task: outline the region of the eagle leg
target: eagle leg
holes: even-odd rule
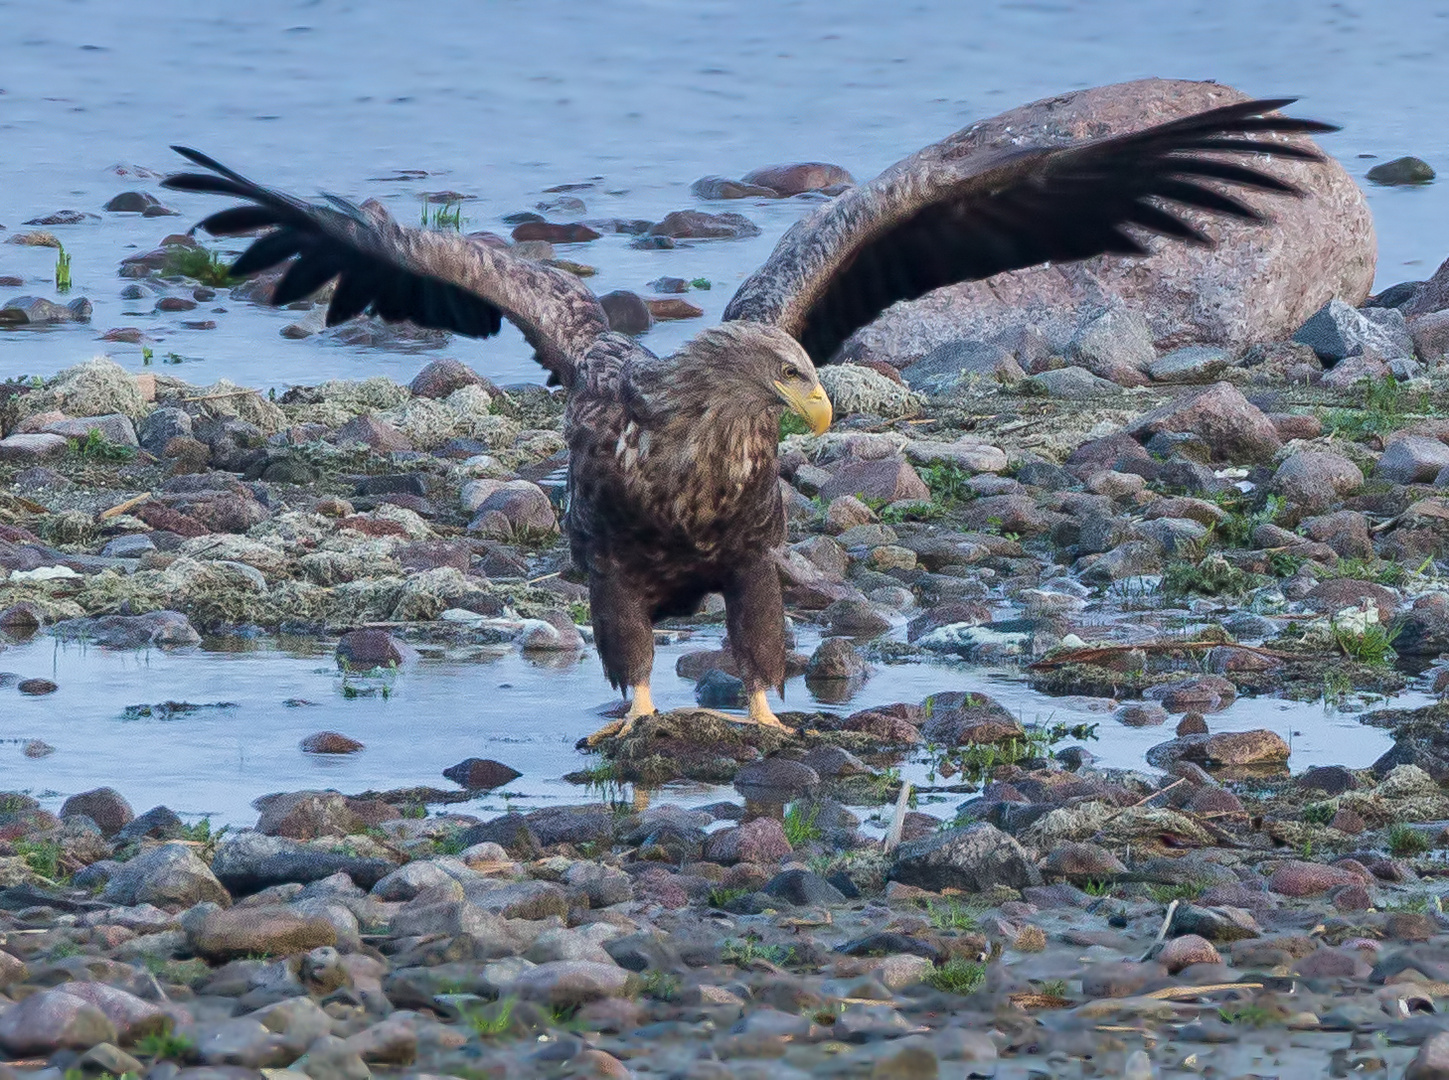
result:
[[[609,738],[622,739],[631,733],[635,721],[640,717],[650,715],[657,711],[653,703],[648,680],[633,686],[633,698],[624,717],[613,721],[587,737],[584,744],[592,748]]]
[[[748,718],[729,717],[736,722],[747,722],[770,728],[787,729],[770,708],[766,694],[769,687],[782,688],[785,678],[785,627],[783,603],[778,572],[770,559],[755,556],[739,567],[723,590],[728,636],[748,697]]]
[[[616,687],[630,687],[634,695],[626,715],[587,737],[585,744],[592,747],[609,738],[622,738],[629,734],[636,718],[656,712],[650,691],[650,678],[654,655],[653,630],[645,591],[626,579],[615,567],[608,571],[591,574],[590,599],[596,645],[608,679]]]
[[[764,727],[776,728],[783,730],[791,730],[773,712],[768,703],[765,689],[761,688],[750,693],[748,702],[749,712],[749,721]]]

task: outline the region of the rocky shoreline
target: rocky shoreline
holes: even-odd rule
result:
[[[930,654],[1020,662],[1041,690],[1101,698],[1105,725],[1177,724],[1148,758],[1161,774],[1094,767],[1090,744],[1059,747],[983,694],[943,694],[849,715],[786,713],[800,734],[783,739],[690,714],[665,714],[605,751],[578,779],[649,787],[684,777],[734,783],[742,799],[696,810],[595,802],[480,820],[447,812],[447,791],[299,792],[259,800],[257,828],[216,835],[159,807],[139,816],[109,788],[74,796],[56,815],[14,792],[0,813],[1,1043],[17,1075],[108,1072],[203,1078],[292,1070],[312,1076],[1005,1076],[1166,1075],[1176,1070],[1305,1077],[1411,1066],[1410,1077],[1441,1076],[1448,923],[1439,909],[1449,756],[1440,706],[1368,714],[1396,743],[1370,770],[1324,767],[1289,776],[1290,747],[1274,732],[1215,732],[1211,717],[1241,694],[1284,693],[1343,705],[1408,684],[1441,689],[1449,605],[1438,583],[1446,438],[1433,376],[1337,387],[1312,347],[1287,344],[1208,369],[1210,382],[1075,399],[1036,381],[969,377],[924,395],[876,367],[835,368],[825,376],[843,419],[825,438],[784,437],[792,542],[780,559],[792,617],[820,623],[831,636],[795,669],[844,693],[874,665]],[[430,365],[409,389],[378,379],[265,395],[130,374],[99,359],[6,398],[3,624],[12,637],[48,632],[113,648],[187,648],[207,635],[278,629],[339,637],[338,661],[359,672],[405,662],[410,641],[466,639],[569,652],[585,645],[583,590],[568,578],[555,509],[559,403],[541,389],[498,390],[451,360]],[[890,764],[925,752],[966,799],[953,822],[900,806]],[[703,705],[734,703],[727,653],[687,655]],[[511,777],[475,759],[448,773],[466,791]],[[875,803],[896,835],[873,839],[848,807]],[[1319,378],[1301,387],[1269,373],[1303,367]]]

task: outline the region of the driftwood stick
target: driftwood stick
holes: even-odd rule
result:
[[[1074,649],[1033,663],[1028,667],[1035,670],[1048,669],[1074,663],[1089,663],[1133,651],[1152,653],[1168,653],[1181,650],[1202,650],[1217,647],[1228,647],[1283,661],[1302,660],[1310,658],[1252,646],[1215,641],[1184,641],[1180,642],[1149,642],[1137,644],[1090,646]]]

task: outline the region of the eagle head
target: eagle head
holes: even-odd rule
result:
[[[689,382],[692,375],[707,380],[709,398],[713,405],[741,415],[758,416],[778,413],[782,405],[803,418],[817,435],[823,433],[833,420],[832,406],[808,354],[795,338],[775,326],[747,321],[732,321],[707,329],[690,341],[675,359],[685,361],[675,370]]]

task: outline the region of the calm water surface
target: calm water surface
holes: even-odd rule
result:
[[[418,218],[420,193],[445,189],[466,193],[467,229],[503,229],[502,215],[534,206],[549,186],[589,181],[586,217],[654,218],[694,203],[687,186],[702,174],[738,175],[765,162],[818,159],[843,163],[861,179],[971,121],[1055,92],[1151,75],[1220,80],[1259,95],[1300,95],[1299,111],[1344,125],[1323,144],[1359,178],[1378,159],[1413,153],[1449,170],[1449,3],[1439,0],[1256,3],[1251,0],[978,3],[937,0],[886,6],[861,0],[582,3],[577,0],[443,0],[423,6],[319,0],[254,0],[244,5],[98,0],[0,0],[0,222],[13,234],[26,219],[64,208],[97,211],[116,192],[145,184],[114,173],[117,166],[173,171],[169,143],[193,144],[261,179],[306,194],[320,190],[385,199],[404,222]],[[196,220],[215,200],[167,194],[183,218],[119,217],[55,229],[73,255],[76,290],[97,304],[93,328],[0,334],[0,374],[49,373],[104,348],[126,365],[140,365],[139,346],[96,344],[97,330],[138,325],[158,338],[157,359],[176,353],[183,378],[279,386],[383,371],[406,380],[428,357],[276,337],[295,316],[237,304],[214,331],[176,330],[180,320],[119,299],[118,259]],[[763,237],[662,252],[629,250],[626,237],[610,236],[566,254],[598,266],[597,289],[641,288],[661,274],[711,279],[714,289],[693,294],[711,319],[808,202],[728,203],[760,223]],[[1443,181],[1424,189],[1369,189],[1381,241],[1380,285],[1428,275],[1449,252],[1449,189]],[[506,382],[538,377],[522,339],[510,327],[501,342],[454,342],[446,349]],[[55,252],[0,245],[0,273],[26,277],[24,291],[49,295]],[[660,326],[648,343],[668,350],[696,330],[698,322]],[[418,182],[384,180],[403,168],[429,172]]]
[[[183,814],[215,814],[217,822],[252,823],[251,800],[268,791],[330,786],[348,792],[416,785],[452,788],[441,771],[469,755],[502,760],[524,774],[507,788],[521,807],[589,799],[590,791],[563,781],[563,776],[596,760],[575,752],[574,743],[604,723],[599,710],[612,702],[593,652],[538,663],[513,652],[435,649],[398,675],[386,696],[348,693],[377,684],[342,678],[328,649],[309,642],[259,642],[240,651],[213,649],[125,652],[63,644],[42,638],[0,653],[0,670],[54,679],[62,689],[44,698],[22,698],[11,685],[0,689],[0,788],[20,785],[55,808],[70,794],[107,782],[123,791],[138,810],[163,802]],[[1147,748],[1172,736],[1171,726],[1131,729],[1114,722],[1099,701],[1049,698],[1031,690],[1012,672],[956,663],[879,666],[847,703],[818,702],[798,677],[786,687],[786,708],[847,712],[899,701],[919,702],[934,691],[969,690],[990,694],[1027,723],[1099,723],[1099,740],[1085,744],[1109,766],[1138,767]],[[1243,698],[1211,721],[1214,731],[1269,727],[1291,743],[1295,770],[1333,762],[1364,768],[1391,745],[1383,732],[1363,726],[1353,714],[1327,713],[1321,705]],[[693,704],[693,683],[673,675],[675,660],[685,651],[719,646],[713,633],[699,633],[690,641],[661,646],[655,666],[656,701],[664,708]],[[298,748],[303,737],[322,730],[338,731],[364,742],[366,750],[347,756],[308,755]],[[231,704],[173,716],[133,717],[125,707],[170,701]],[[674,784],[664,793],[671,801],[702,803],[734,795],[730,789]],[[30,761],[20,751],[28,739],[42,739],[57,749],[48,757]],[[476,812],[505,807],[496,793],[459,809]],[[924,759],[907,764],[902,774],[918,784],[927,780]],[[963,795],[924,807],[949,816]],[[1429,699],[1410,692],[1399,703],[1412,707]],[[812,650],[819,638],[802,635],[800,646]]]

